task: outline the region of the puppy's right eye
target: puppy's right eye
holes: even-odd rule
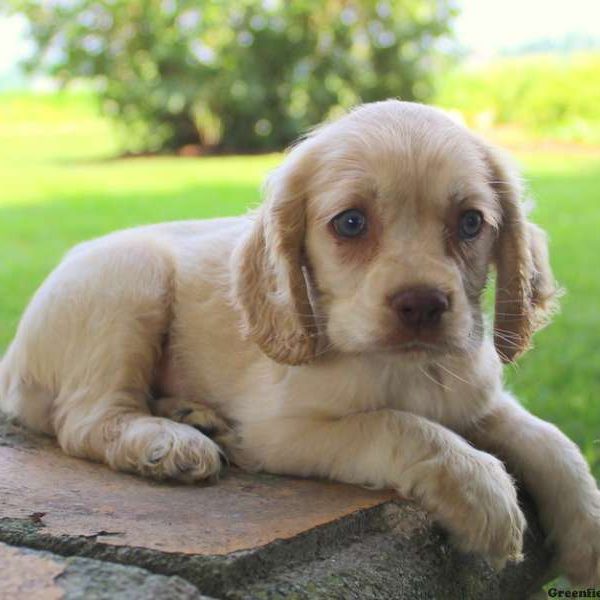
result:
[[[332,219],[332,225],[337,235],[346,238],[355,238],[365,234],[367,227],[367,220],[365,215],[358,209],[350,209],[339,214]]]
[[[461,216],[459,222],[459,231],[458,229],[459,238],[464,241],[471,240],[477,237],[481,230],[484,222],[483,216],[480,211],[471,209],[464,212]]]

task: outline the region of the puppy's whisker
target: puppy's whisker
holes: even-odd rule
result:
[[[516,333],[500,330],[494,330],[494,334],[498,336],[502,336],[505,340],[506,339],[517,341],[521,341],[523,338],[522,336]]]
[[[509,358],[505,353],[498,349],[496,349],[498,355],[501,359],[503,363],[507,364],[511,364],[511,362]]]
[[[518,340],[522,339],[522,336],[521,336],[517,333],[506,330],[495,328],[493,331],[495,335],[501,336],[506,339]]]
[[[324,355],[325,354],[329,353],[333,348],[334,350],[334,344],[330,343],[319,349],[314,353],[314,358],[317,358]]]
[[[503,343],[505,345],[512,348],[519,349],[522,345],[522,344],[514,342],[514,341],[504,338],[501,336],[497,336]]]
[[[518,348],[522,345],[519,340],[512,339],[502,335],[503,334],[496,334],[496,338],[500,340],[505,344],[514,348]]]
[[[439,368],[443,370],[453,377],[462,382],[469,385],[474,386],[473,382],[471,382],[461,377],[457,374],[440,363],[438,362],[433,363]]]
[[[522,336],[518,333],[514,331],[509,330],[498,327],[494,327],[493,331],[499,334],[503,334],[508,337],[512,337],[516,339],[521,339]]]
[[[440,387],[449,392],[453,391],[452,390],[452,389],[436,379],[424,369],[422,365],[419,365],[419,369],[422,374],[429,380]]]

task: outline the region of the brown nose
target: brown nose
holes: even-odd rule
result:
[[[414,287],[399,292],[392,297],[391,301],[391,305],[404,325],[413,329],[426,328],[431,328],[438,325],[444,312],[448,311],[449,305],[449,299],[447,294],[438,289],[426,287]]]

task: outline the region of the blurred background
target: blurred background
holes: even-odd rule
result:
[[[437,104],[515,154],[536,204],[532,218],[549,231],[555,274],[568,291],[554,324],[536,336],[536,349],[506,371],[508,383],[530,410],[558,425],[579,444],[600,478],[600,281],[600,1],[548,2],[544,0],[359,0],[220,0],[3,0],[0,10],[0,355],[12,337],[20,314],[34,290],[67,249],[79,241],[116,229],[149,222],[238,214],[260,201],[259,185],[265,174],[281,160],[281,150],[302,132],[360,102],[394,97]]]

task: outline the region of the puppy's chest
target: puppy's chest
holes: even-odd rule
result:
[[[380,374],[370,393],[376,393],[372,399],[373,405],[409,412],[439,423],[452,429],[459,430],[482,414],[492,399],[494,387],[476,378],[469,378],[445,371],[441,368],[428,368],[424,366],[415,366],[387,374]],[[369,395],[358,385],[356,389],[357,394],[356,401],[360,402],[359,398]]]
[[[315,372],[310,370],[301,377],[291,377],[277,395],[283,412],[310,414],[324,412],[332,417],[339,418],[349,414],[385,409],[393,409],[412,413],[426,418],[458,431],[482,414],[492,399],[495,386],[486,377],[477,377],[472,373],[459,378],[441,369],[428,369],[423,365],[409,365],[373,368],[363,363],[349,365],[339,364]]]
[[[409,384],[392,389],[388,395],[388,407],[416,414],[456,430],[460,429],[477,417],[489,402],[489,393],[481,387],[470,386],[460,382],[442,387],[427,380],[416,378]]]

